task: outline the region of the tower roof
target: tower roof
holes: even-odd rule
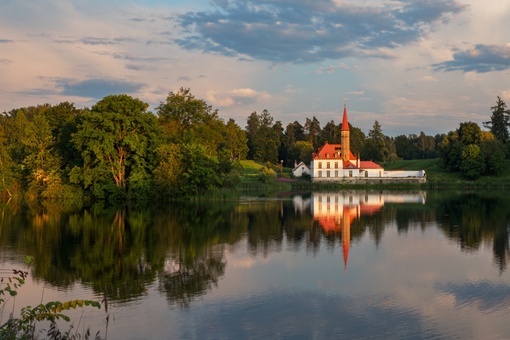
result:
[[[342,129],[340,130],[345,131],[349,131],[349,127],[347,115],[346,106],[344,103],[344,110],[343,114]]]

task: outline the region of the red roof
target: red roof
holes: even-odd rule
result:
[[[318,152],[313,154],[313,159],[325,159],[330,158],[335,159],[341,159],[341,151],[342,147],[341,144],[330,144],[326,142],[318,151]],[[349,159],[354,160],[355,162],[356,158],[352,152],[351,150]]]
[[[372,161],[360,161],[360,169],[383,169],[380,165]]]
[[[344,109],[342,125],[342,131],[349,131],[349,127],[347,115],[346,107],[344,104]]]

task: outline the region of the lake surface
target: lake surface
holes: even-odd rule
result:
[[[493,339],[510,338],[510,242],[510,195],[504,193],[343,191],[282,195],[275,197],[245,197],[239,202],[196,204],[175,204],[147,209],[128,207],[121,210],[92,209],[69,213],[56,207],[28,208],[9,203],[0,206],[0,269],[26,269],[30,276],[16,298],[7,301],[2,316],[2,324],[11,312],[17,313],[21,307],[55,300],[92,299],[102,302],[102,310],[90,308],[70,312],[78,331],[88,327],[111,339],[319,339],[342,338]],[[28,267],[23,261],[24,256],[32,256],[35,262]]]

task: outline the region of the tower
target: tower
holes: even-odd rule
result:
[[[344,102],[344,108],[342,126],[341,132],[342,160],[345,161],[349,161],[350,159],[350,133],[348,121],[346,108],[346,104]]]

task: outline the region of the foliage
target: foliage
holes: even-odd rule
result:
[[[106,97],[93,106],[91,110],[83,114],[73,138],[74,142],[81,154],[83,161],[83,165],[74,167],[70,173],[72,182],[81,184],[84,189],[88,189],[97,197],[109,197],[112,185],[116,186],[118,192],[126,192],[140,182],[149,178],[153,168],[154,152],[159,143],[160,136],[156,119],[151,113],[146,111],[148,105],[127,95],[113,95]]]
[[[507,107],[506,103],[498,96],[496,105],[491,108],[492,115],[491,116],[491,120],[487,122],[484,122],[484,126],[492,132],[496,139],[505,144],[510,141],[509,129],[510,125],[510,111]]]
[[[462,149],[461,156],[461,164],[460,169],[466,178],[472,180],[479,178],[484,173],[486,168],[483,156],[478,145],[474,144],[469,144]]]
[[[275,170],[268,166],[267,166],[260,169],[258,177],[259,181],[263,182],[264,183],[274,183],[276,180],[277,175]]]
[[[448,171],[455,172],[461,172],[465,178],[472,180],[476,179],[484,175],[499,175],[503,169],[505,156],[503,143],[495,139],[492,133],[482,131],[476,123],[470,122],[465,123],[461,123],[456,131],[450,131],[439,145],[438,150],[439,160],[441,167]]]
[[[376,120],[374,123],[373,127],[369,132],[368,137],[365,142],[361,155],[362,159],[366,159],[375,161],[379,162],[387,160],[390,155],[390,151],[387,146],[385,136],[382,131],[380,123]]]
[[[34,307],[28,306],[21,308],[20,318],[14,318],[12,314],[7,322],[0,326],[0,339],[36,339],[36,323],[44,321],[50,321],[50,326],[47,336],[53,339],[65,339],[74,338],[71,333],[72,328],[64,334],[60,332],[55,321],[61,319],[68,322],[72,320],[66,315],[62,313],[62,311],[90,306],[100,309],[101,305],[96,301],[79,299],[81,300],[72,300],[64,302],[52,301],[44,304],[42,303]],[[25,283],[28,272],[14,269],[11,276],[8,276],[4,287],[0,289],[0,295],[4,296],[6,292],[12,297],[17,296],[19,287]],[[0,298],[0,308],[4,309],[5,300]],[[99,332],[95,337],[99,339]],[[4,279],[2,276],[2,284],[4,284]],[[88,333],[86,335],[88,339]]]

